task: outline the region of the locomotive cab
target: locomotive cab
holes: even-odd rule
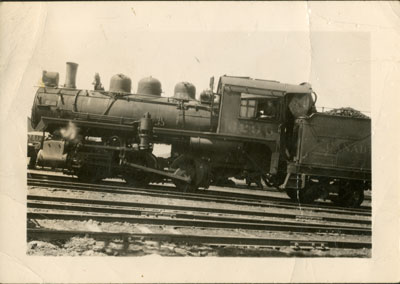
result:
[[[258,80],[245,77],[222,76],[219,81],[217,93],[220,97],[219,112],[217,134],[233,136],[242,141],[240,163],[244,168],[244,173],[250,173],[264,179],[267,175],[273,177],[270,181],[264,180],[270,185],[283,182],[282,168],[285,170],[287,159],[286,151],[287,145],[292,142],[292,134],[294,121],[297,116],[310,113],[312,105],[312,90],[310,84],[295,85],[283,84],[276,81]]]

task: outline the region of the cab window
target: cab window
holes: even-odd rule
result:
[[[277,119],[278,115],[279,103],[277,97],[269,97],[258,95],[243,93],[241,94],[240,117],[243,118],[251,118],[263,120],[273,119]]]
[[[256,100],[252,99],[243,99],[241,100],[240,117],[249,118],[255,118],[256,114]]]

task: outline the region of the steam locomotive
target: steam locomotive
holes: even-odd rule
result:
[[[45,131],[52,134],[42,141],[36,160],[38,166],[63,168],[65,174],[76,175],[80,180],[93,181],[111,177],[120,177],[133,186],[144,186],[151,182],[170,180],[182,190],[194,190],[235,177],[280,188],[286,191],[290,198],[302,202],[312,202],[319,198],[330,199],[337,204],[345,206],[360,206],[364,197],[364,190],[371,188],[371,140],[370,119],[362,117],[345,117],[316,112],[315,105],[317,96],[308,83],[294,85],[245,77],[222,76],[214,93],[214,78],[210,79],[210,88],[201,93],[200,100],[196,100],[196,87],[187,81],[176,84],[173,97],[161,97],[162,87],[160,81],[151,77],[140,79],[136,93],[131,92],[131,79],[120,73],[111,78],[109,90],[104,92],[99,75],[95,75],[94,90],[77,89],[75,84],[78,64],[67,62],[66,84],[59,88],[59,73],[43,71],[42,81],[44,85],[38,88],[33,104],[31,118],[32,127],[37,131]],[[171,146],[171,154],[167,158],[154,156],[153,149],[155,144],[166,144]]]

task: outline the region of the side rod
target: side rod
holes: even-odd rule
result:
[[[155,169],[148,167],[143,166],[136,164],[124,161],[123,160],[122,165],[128,166],[133,168],[142,170],[142,171],[154,173],[163,176],[168,177],[172,179],[184,181],[184,182],[189,183],[191,182],[191,177],[185,177],[170,173],[168,173],[164,171]]]

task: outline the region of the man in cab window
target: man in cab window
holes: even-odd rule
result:
[[[269,100],[267,102],[263,104],[260,108],[259,114],[259,118],[266,118],[270,119],[272,118],[276,118],[277,112],[276,105],[273,101]]]

